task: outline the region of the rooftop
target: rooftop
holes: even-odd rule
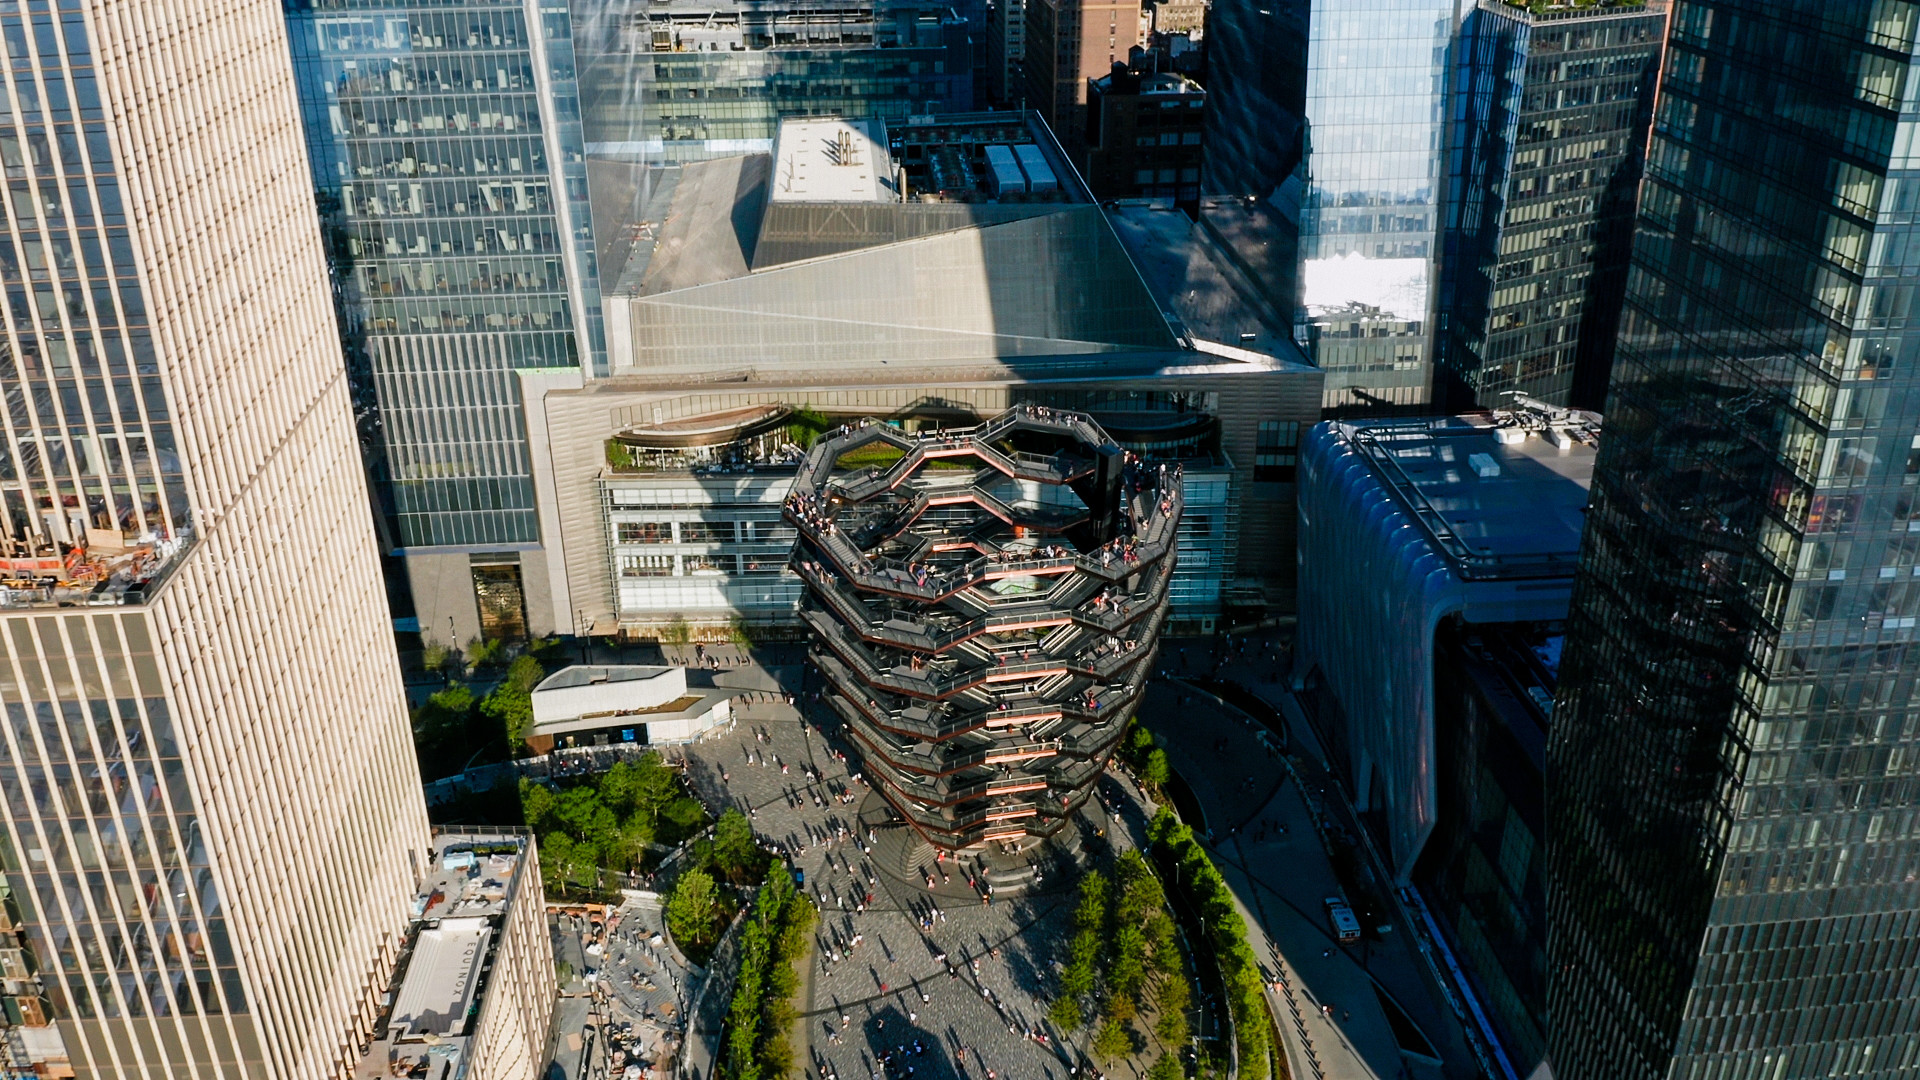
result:
[[[1468,581],[1570,576],[1577,558],[1598,441],[1599,419],[1595,414],[1567,410],[1533,411],[1522,409],[1499,410],[1490,416],[1343,422],[1336,425],[1342,436],[1367,460],[1370,472],[1414,518],[1433,545]]]
[[[1665,13],[1669,0],[1481,0],[1482,6],[1508,13],[1526,13],[1538,20],[1552,20]]]
[[[378,1037],[368,1047],[353,1075],[359,1080],[396,1076],[452,1077],[460,1075],[468,1056],[468,1045],[486,988],[485,974],[507,914],[526,849],[526,836],[502,833],[436,835],[430,865],[414,905],[414,920],[390,989],[390,1008],[375,1026]]]
[[[1170,95],[1205,94],[1205,89],[1200,83],[1184,74],[1170,71],[1156,72],[1128,71],[1116,64],[1116,70],[1092,80],[1095,85],[1104,90],[1143,95]]]
[[[879,119],[855,120],[836,118],[788,118],[781,123],[774,149],[773,180],[769,197],[772,202],[890,203],[900,201],[887,148],[885,126]]]
[[[1167,200],[1122,200],[1108,206],[1107,216],[1155,297],[1197,338],[1226,343],[1238,343],[1305,362],[1291,336],[1290,318],[1275,311],[1243,269],[1218,247],[1212,235]]]
[[[534,722],[529,734],[548,736],[598,730],[634,722],[646,723],[698,719],[738,691],[717,685],[712,672],[676,666],[646,665],[571,665],[544,679],[533,691]]]
[[[1134,378],[1138,379],[1257,374],[1281,372],[1310,373],[1316,369],[1298,360],[1295,349],[1279,355],[1196,339],[1193,349],[1144,349],[1087,354],[922,361],[914,363],[851,364],[834,368],[816,368],[802,372],[784,368],[747,366],[692,375],[685,372],[632,370],[591,381],[575,394],[657,392],[673,396],[700,390],[731,392],[766,388],[794,392],[846,388],[1029,384]]]
[[[747,154],[659,170],[639,211],[607,224],[610,231],[633,236],[630,250],[607,293],[612,296],[650,296],[745,277],[753,272],[804,259],[1052,213],[1093,200],[1038,119],[1026,113],[1006,111],[915,117],[890,129],[880,119],[789,118],[782,121],[772,153]],[[1014,166],[997,179],[989,160],[992,145],[1014,155]]]

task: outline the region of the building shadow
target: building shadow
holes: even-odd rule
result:
[[[898,1005],[888,1004],[876,1010],[861,1023],[860,1028],[866,1047],[864,1064],[873,1072],[889,1080],[956,1080],[965,1075],[948,1051],[948,1040],[931,1028],[935,1020],[930,1011],[912,1019]]]

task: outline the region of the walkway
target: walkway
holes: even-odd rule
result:
[[[1304,793],[1259,726],[1238,710],[1184,684],[1161,679],[1152,684],[1139,712],[1143,722],[1164,736],[1171,765],[1190,786],[1212,832],[1208,845],[1255,932],[1253,945],[1267,971],[1269,994],[1296,1080],[1470,1080],[1478,1074],[1457,1023],[1429,981],[1415,943],[1393,919],[1358,945],[1343,947],[1333,938],[1323,900],[1344,893],[1329,850],[1316,826],[1321,780],[1308,764],[1299,778],[1311,788]],[[1440,1067],[1428,1053],[1405,1054],[1387,1010],[1400,1008],[1449,1065]],[[1195,674],[1201,671],[1205,644],[1172,642],[1164,652],[1166,666],[1178,672],[1184,643]],[[1248,682],[1271,673],[1248,668],[1240,677]]]

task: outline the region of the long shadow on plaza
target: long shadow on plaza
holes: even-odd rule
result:
[[[862,1066],[875,1073],[883,1073],[887,1080],[956,1080],[961,1074],[947,1051],[946,1040],[921,1022],[931,1022],[931,1016],[911,1019],[895,1005],[888,1005],[875,1011],[860,1023],[867,1047],[862,1056]]]

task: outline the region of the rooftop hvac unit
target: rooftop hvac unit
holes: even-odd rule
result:
[[[1024,194],[1028,189],[1027,178],[1020,168],[1013,150],[1005,145],[993,144],[985,147],[988,175],[989,192],[996,197],[1012,194]]]
[[[1013,151],[1027,179],[1029,190],[1034,193],[1053,192],[1060,186],[1056,175],[1038,146],[1028,143],[1013,147]]]

